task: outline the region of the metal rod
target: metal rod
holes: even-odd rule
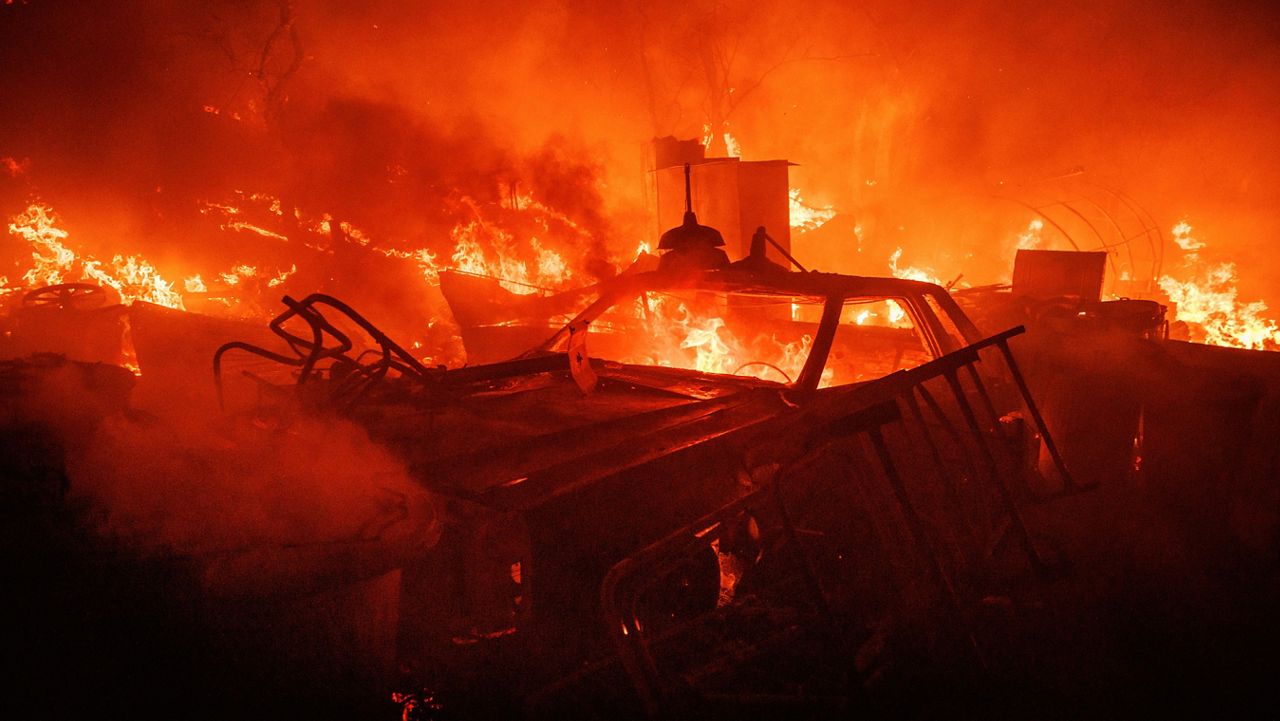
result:
[[[996,343],[1001,352],[1012,377],[1032,418],[1049,454],[1062,478],[1064,489],[1068,491],[1084,490],[1083,487],[1076,483],[1061,456],[1042,416],[1031,394],[1028,386],[1018,367],[1006,340],[1002,340]]]
[[[979,664],[985,669],[986,663],[975,635],[967,622],[960,599],[933,546],[929,539],[922,520],[911,502],[902,479],[898,473],[880,428],[869,429],[868,435],[884,473],[894,493],[900,509],[915,541],[926,561],[930,572],[941,587],[948,607],[962,628]]]
[[[684,166],[685,191],[686,207],[686,213],[692,213],[691,186],[691,163],[685,163]]]
[[[954,370],[949,370],[944,375],[955,396],[963,417],[978,440],[977,446],[984,464],[988,468],[992,484],[998,493],[1012,527],[1023,547],[1034,570],[1041,575],[1048,569],[1034,547],[1015,500],[999,472],[998,466],[979,424],[973,409],[967,398]]]
[[[790,262],[802,272],[808,272],[808,270],[785,249],[770,236],[766,232],[764,235],[765,239],[776,249]]]

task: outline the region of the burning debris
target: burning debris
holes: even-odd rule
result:
[[[1133,708],[1212,714],[1269,706],[1280,507],[1274,439],[1280,431],[1280,361],[1273,259],[1251,241],[1272,236],[1273,173],[1255,118],[1274,118],[1270,37],[1204,4],[1168,9],[1157,29],[1126,5],[1046,15],[934,8],[661,3],[636,9],[511,4],[475,10],[386,2],[359,8],[267,0],[159,7],[4,3],[0,68],[24,112],[0,116],[0,455],[7,573],[21,608],[7,632],[21,666],[8,670],[19,715],[398,718],[977,716],[1110,715]],[[1115,97],[1182,108],[1134,119]],[[1118,50],[1094,36],[1139,38]]]

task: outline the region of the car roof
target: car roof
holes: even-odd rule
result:
[[[731,268],[697,273],[674,274],[655,271],[620,276],[610,281],[607,293],[624,293],[648,290],[677,290],[684,289],[760,295],[793,296],[850,297],[873,296],[900,297],[925,293],[945,292],[941,287],[931,283],[891,277],[859,276],[812,271],[802,272],[756,272]]]

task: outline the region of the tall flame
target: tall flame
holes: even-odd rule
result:
[[[27,241],[32,246],[32,266],[22,277],[28,286],[54,285],[63,283],[76,258],[76,254],[62,243],[68,236],[68,232],[56,226],[57,220],[51,207],[33,202],[25,212],[13,217],[8,226],[9,233]]]
[[[1238,299],[1236,267],[1234,263],[1208,264],[1200,259],[1199,251],[1207,245],[1193,236],[1193,227],[1184,220],[1171,229],[1174,242],[1185,252],[1183,264],[1191,276],[1183,281],[1166,274],[1158,280],[1159,285],[1176,306],[1176,318],[1193,325],[1196,332],[1192,338],[1213,345],[1260,350],[1280,350],[1280,327],[1274,319],[1262,317],[1269,307],[1261,300],[1245,303]]]
[[[32,264],[22,277],[27,289],[61,284],[74,280],[87,280],[115,290],[124,303],[140,300],[179,309],[184,309],[183,298],[147,259],[137,255],[115,254],[109,264],[90,255],[80,256],[64,243],[70,234],[58,226],[58,220],[51,207],[33,202],[26,211],[13,217],[8,226],[9,233],[26,241],[32,247]]]

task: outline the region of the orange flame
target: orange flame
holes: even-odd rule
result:
[[[1033,218],[1028,224],[1027,229],[1018,235],[1016,249],[1035,249],[1041,246],[1042,240],[1041,233],[1045,224],[1041,218]]]
[[[32,247],[32,266],[22,277],[28,286],[53,285],[63,283],[76,258],[75,253],[63,244],[69,233],[56,226],[57,219],[51,208],[34,202],[25,212],[13,217],[8,227],[9,232],[27,241]]]
[[[782,343],[774,334],[761,334],[749,341],[742,339],[726,326],[724,319],[713,313],[701,313],[662,294],[651,294],[647,302],[638,303],[637,316],[645,320],[646,354],[623,359],[624,362],[683,368],[709,373],[746,375],[776,382],[797,379],[807,359],[813,338],[806,334],[794,342]],[[824,369],[820,386],[829,385],[834,376],[834,369]],[[787,378],[779,376],[780,370]]]
[[[96,281],[99,285],[115,289],[124,304],[139,300],[179,309],[184,309],[182,296],[174,290],[174,284],[164,279],[150,262],[138,255],[114,255],[109,265],[89,255],[81,257],[63,243],[70,235],[57,226],[57,218],[50,207],[34,202],[26,211],[12,218],[8,227],[10,234],[25,240],[32,246],[32,266],[23,274],[23,282],[30,288],[61,284],[77,277],[74,273],[78,264],[80,273],[77,279]]]
[[[939,278],[933,274],[932,269],[923,269],[912,266],[899,267],[898,263],[903,253],[902,247],[897,247],[890,257],[889,262],[889,267],[893,276],[897,278],[927,282],[941,285],[942,284]]]
[[[1234,263],[1207,264],[1200,259],[1199,251],[1207,245],[1193,236],[1193,230],[1189,223],[1182,221],[1172,229],[1173,240],[1185,252],[1184,265],[1191,273],[1190,279],[1179,280],[1169,275],[1162,276],[1157,283],[1176,306],[1176,318],[1192,325],[1196,332],[1193,339],[1212,345],[1260,350],[1280,350],[1280,325],[1274,320],[1261,315],[1269,308],[1262,300],[1245,303],[1238,299],[1236,267]]]
[[[817,207],[806,204],[797,188],[789,188],[789,202],[790,224],[791,228],[799,232],[804,232],[817,229],[836,216],[836,210],[831,206],[825,206]]]

